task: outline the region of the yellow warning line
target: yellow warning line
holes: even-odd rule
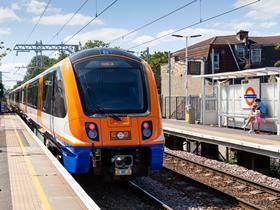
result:
[[[36,174],[36,172],[30,159],[27,155],[27,153],[25,149],[21,139],[17,130],[14,122],[12,118],[10,118],[18,141],[21,149],[23,153],[25,162],[26,162],[27,167],[37,191],[38,196],[42,204],[43,209],[46,210],[51,210],[51,208],[45,193],[44,192],[39,180],[37,176],[35,176]]]

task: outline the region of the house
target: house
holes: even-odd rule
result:
[[[216,36],[192,45],[188,47],[188,82],[186,82],[185,59],[185,48],[179,50],[171,54],[171,96],[184,96],[186,93],[186,84],[188,84],[188,95],[200,96],[201,92],[201,80],[192,78],[192,75],[209,74],[235,71],[252,68],[269,67],[274,66],[275,61],[280,60],[280,51],[276,51],[275,48],[276,43],[280,42],[280,36],[269,36],[261,37],[249,36],[249,32],[241,30],[236,35]],[[169,95],[169,80],[168,65],[161,65],[161,92],[164,97]],[[212,91],[211,82],[206,83],[206,94],[211,94]],[[201,69],[201,60],[203,60],[204,67],[202,72]]]

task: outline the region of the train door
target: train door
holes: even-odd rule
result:
[[[66,111],[65,100],[64,87],[61,73],[59,68],[54,72],[53,79],[53,88],[52,107],[52,120],[51,125],[56,129],[56,133],[59,133],[64,132],[65,121]]]
[[[52,105],[53,107],[53,101],[52,99],[54,94],[53,93],[53,88],[54,72],[51,72],[43,77],[43,84],[42,103],[42,122],[45,127],[49,129],[52,134],[54,130],[53,127],[53,119],[52,114],[53,110]]]

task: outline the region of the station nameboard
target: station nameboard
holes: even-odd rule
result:
[[[255,99],[260,97],[260,80],[258,79],[250,79],[248,80],[242,80],[242,107],[243,109],[247,109],[251,108],[255,100]]]

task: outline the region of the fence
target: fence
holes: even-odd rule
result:
[[[185,97],[183,96],[176,96],[171,97],[165,96],[160,96],[160,101],[162,116],[164,118],[170,119],[185,120]],[[197,122],[201,122],[202,118],[202,110],[201,112],[202,105],[202,101],[200,97],[198,96],[189,96],[188,99],[189,104],[190,103],[191,107],[191,111],[194,112],[195,120]],[[205,110],[208,111],[216,111],[217,109],[217,101],[216,97],[211,96],[211,97],[207,96],[205,102]],[[170,99],[170,104],[169,102]]]

